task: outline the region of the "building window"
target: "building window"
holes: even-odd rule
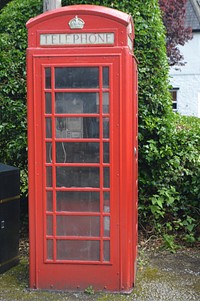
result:
[[[170,90],[172,98],[172,108],[174,112],[177,112],[177,96],[179,88],[172,88],[172,90]]]

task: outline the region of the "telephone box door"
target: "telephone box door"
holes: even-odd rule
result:
[[[35,200],[36,217],[35,222],[35,245],[36,257],[32,256],[31,265],[31,287],[58,289],[85,289],[89,284],[99,289],[114,290],[119,290],[120,284],[119,276],[120,272],[119,253],[119,101],[119,65],[117,57],[83,57],[71,56],[64,58],[34,58],[33,63],[36,73],[34,85],[37,89],[35,96],[35,133],[30,139],[35,139],[36,174],[35,179],[37,188]]]

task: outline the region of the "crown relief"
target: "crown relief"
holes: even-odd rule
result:
[[[85,23],[81,18],[78,18],[78,16],[75,16],[75,18],[71,19],[68,24],[69,24],[70,28],[73,29],[82,29],[84,27]]]

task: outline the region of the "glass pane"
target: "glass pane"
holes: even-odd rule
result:
[[[46,203],[47,211],[52,212],[53,210],[53,193],[51,191],[47,191],[49,192],[46,192]]]
[[[108,88],[109,86],[109,67],[103,67],[103,88]]]
[[[56,138],[74,138],[78,139],[79,138],[99,138],[99,119],[94,117],[83,117],[77,118],[79,117],[76,117],[72,118],[56,118]]]
[[[46,138],[52,138],[52,122],[51,118],[46,118]]]
[[[52,161],[52,143],[48,142],[46,144],[46,163],[51,163]]]
[[[56,103],[55,105],[56,113],[61,113],[59,114],[66,113],[70,114],[87,113],[98,113],[99,94],[97,93],[69,93],[59,92],[61,93],[56,93]]]
[[[100,235],[100,217],[92,216],[57,216],[56,222],[57,235],[60,236],[85,236],[96,237]]]
[[[175,102],[173,102],[173,106],[172,104],[173,109],[177,109],[177,103]]]
[[[45,93],[45,113],[47,114],[51,114],[52,112],[52,104],[51,97],[51,93]]]
[[[45,68],[45,88],[47,89],[51,89],[51,68]]]
[[[62,67],[60,68],[55,68],[55,88],[98,88],[99,86],[99,72],[98,67]]]
[[[56,181],[57,187],[99,187],[99,168],[93,167],[56,167]]]
[[[105,213],[109,213],[110,211],[110,192],[105,192],[103,193],[104,201],[104,211]]]
[[[99,143],[91,142],[59,142],[57,143],[56,144],[56,162],[60,163],[64,163],[68,162],[73,163],[92,163],[99,162]]]
[[[105,216],[104,219],[104,237],[110,237],[110,217],[109,216]]]
[[[47,259],[52,260],[53,260],[53,240],[47,240]]]
[[[48,167],[50,166],[46,167],[46,186],[48,187],[52,187],[52,167]]]
[[[104,92],[103,95],[103,113],[109,113],[109,93],[108,92]]]
[[[104,170],[104,188],[109,188],[110,186],[110,174],[109,167],[105,167]]]
[[[103,260],[106,261],[110,261],[110,241],[104,241],[104,253]]]
[[[109,138],[109,118],[103,118],[103,137],[105,138]]]
[[[60,260],[74,260],[93,261],[99,261],[100,259],[100,242],[98,241],[84,240],[58,240],[57,243],[57,259]]]
[[[100,212],[100,197],[99,192],[89,192],[83,191],[85,192],[77,191],[67,192],[57,192],[56,197],[57,195],[57,206],[56,210],[59,211],[80,212]]]
[[[51,216],[47,216],[46,225],[46,229],[47,235],[53,235],[53,217]]]
[[[103,145],[103,162],[105,163],[109,163],[109,142],[104,142]]]

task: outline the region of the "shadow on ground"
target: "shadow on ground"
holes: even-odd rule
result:
[[[138,268],[136,285],[131,295],[97,293],[90,290],[90,294],[86,293],[73,293],[59,292],[33,291],[28,289],[28,258],[26,255],[22,255],[19,265],[0,275],[0,301],[29,301],[46,301],[52,301],[96,300],[100,301],[106,300],[110,301],[115,300],[150,301],[181,301],[200,300],[200,250],[183,250],[173,254],[166,252],[158,252],[140,251],[138,258]]]

